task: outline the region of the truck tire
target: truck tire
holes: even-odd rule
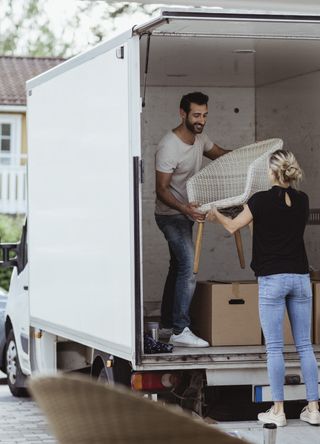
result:
[[[13,396],[18,397],[24,397],[28,396],[27,389],[21,385],[21,381],[24,381],[26,377],[22,373],[17,352],[16,342],[13,331],[11,329],[8,335],[6,344],[5,363],[8,385],[11,392]]]
[[[95,368],[95,372],[91,375],[97,378],[98,381],[103,383],[110,384],[121,384],[130,387],[131,383],[131,368],[128,362],[120,358],[114,358],[113,365],[112,367],[106,367],[102,359],[97,362]]]
[[[128,361],[125,360],[120,358],[115,358],[114,365],[113,370],[114,368],[114,380],[117,384],[121,384],[127,386],[127,387],[131,387],[131,377],[132,369],[128,362]]]

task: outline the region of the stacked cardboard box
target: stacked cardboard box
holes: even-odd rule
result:
[[[207,340],[212,346],[243,345],[261,345],[261,332],[258,311],[258,287],[256,282],[235,282],[231,283],[213,282],[205,281],[207,282],[198,282],[191,308],[191,318],[193,330],[201,337]]]
[[[254,281],[225,282],[207,281],[197,282],[195,294],[191,306],[191,319],[193,331],[201,337],[207,340],[212,346],[243,345],[260,345],[264,343],[264,339],[261,330],[258,309],[258,284]],[[320,282],[313,283],[314,303],[314,323],[313,327],[315,344],[320,344]],[[288,314],[286,312],[284,324],[284,345],[294,345]]]

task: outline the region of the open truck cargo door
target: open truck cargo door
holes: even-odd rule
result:
[[[48,332],[124,358],[134,363],[136,342],[135,327],[135,293],[139,271],[136,267],[135,236],[139,229],[133,222],[135,209],[134,164],[139,155],[140,145],[138,123],[140,107],[138,82],[133,82],[138,74],[135,56],[138,56],[137,38],[131,38],[133,33],[129,32],[97,47],[28,82],[28,134],[29,156],[28,171],[29,255],[30,277],[29,285],[31,325]]]
[[[197,88],[213,84],[226,87],[235,85],[242,87],[264,84],[315,71],[319,69],[318,57],[320,34],[320,15],[310,15],[264,14],[256,12],[236,12],[211,11],[199,9],[186,10],[174,9],[163,9],[159,16],[142,25],[135,27],[133,32],[141,36],[142,67],[148,59],[147,83],[141,76],[141,83],[149,87],[155,85],[188,87],[195,84]],[[301,56],[296,57],[297,50]],[[198,70],[201,65],[201,76]]]
[[[311,13],[320,13],[320,6],[318,0],[310,0],[303,2],[299,0],[267,0],[269,1],[262,0],[256,1],[258,0],[181,0],[167,1],[165,0],[160,2],[163,5],[178,5],[190,7],[195,7],[199,8],[204,7],[211,7],[217,9],[225,9],[250,10],[288,12]],[[155,0],[140,0],[140,4],[154,4]],[[135,0],[128,0],[127,3],[135,3]],[[108,3],[112,3],[118,0],[108,0]]]
[[[318,24],[320,19],[319,15],[307,15],[275,13],[265,15],[260,12],[248,11],[238,12],[226,11],[204,10],[200,9],[163,9],[159,16],[143,25],[137,26],[135,30],[137,34],[151,33],[156,36],[199,37],[228,38],[256,38],[289,39],[293,38],[298,39],[319,39],[319,35]]]

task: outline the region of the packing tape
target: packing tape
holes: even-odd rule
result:
[[[237,282],[233,282],[232,285],[232,294],[233,298],[239,298],[240,288],[239,289],[240,284]]]

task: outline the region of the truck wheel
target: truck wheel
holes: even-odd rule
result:
[[[114,379],[115,383],[121,384],[127,386],[127,387],[131,387],[131,377],[132,369],[128,362],[128,361],[125,360],[120,358],[115,358],[113,369],[114,371]]]
[[[121,384],[127,386],[131,386],[131,368],[128,362],[122,359],[118,358],[114,358],[113,367],[106,367],[103,361],[99,359],[99,365],[96,365],[95,371],[93,374],[99,382],[102,382],[108,384],[115,384],[113,383]]]
[[[18,386],[18,381],[26,379],[21,370],[18,356],[17,351],[16,343],[13,331],[11,329],[7,338],[5,359],[6,363],[6,369],[8,385],[11,392],[13,396],[18,397],[25,397],[29,395],[25,387]]]
[[[103,366],[101,369],[99,374],[97,378],[97,381],[105,384],[112,384],[114,383],[114,379],[113,372],[111,368],[107,368]]]

